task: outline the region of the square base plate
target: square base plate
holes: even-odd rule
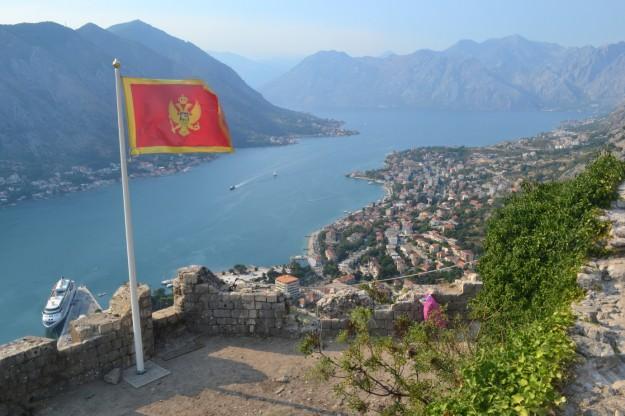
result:
[[[131,367],[123,371],[123,379],[128,383],[135,388],[139,388],[164,377],[172,373],[168,369],[163,368],[151,361],[145,361],[145,373],[141,374],[137,374],[136,370],[136,366]]]

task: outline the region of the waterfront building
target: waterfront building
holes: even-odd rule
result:
[[[300,290],[299,279],[294,276],[290,275],[281,275],[276,278],[275,283],[277,289],[284,293],[287,297],[296,298],[300,295]]]

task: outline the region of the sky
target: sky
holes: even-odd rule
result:
[[[167,0],[0,0],[0,24],[11,24],[25,22],[54,21],[76,29],[89,21],[105,28],[116,23],[140,19],[173,35],[192,42],[206,50],[231,52],[254,58],[305,56],[320,50],[342,50],[354,56],[376,56],[388,51],[407,53],[424,48],[443,50],[461,39],[483,40],[517,34],[532,40],[553,42],[566,46],[602,45],[625,40],[625,0],[389,0],[187,0],[183,1]]]

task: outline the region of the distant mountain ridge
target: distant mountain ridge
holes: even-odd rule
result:
[[[111,63],[114,56],[122,61],[122,74],[130,76],[172,78],[199,78],[205,80],[219,95],[229,123],[235,146],[269,145],[277,137],[285,137],[329,134],[338,127],[338,123],[274,106],[246,84],[234,71],[190,43],[174,37],[141,21],[134,21],[110,27],[109,31],[90,23],[76,30],[51,22],[32,24],[0,25],[0,54],[3,58],[0,72],[0,176],[18,170],[38,171],[44,176],[54,165],[60,168],[75,164],[106,164],[116,159],[118,150],[115,114],[114,81]]]
[[[261,92],[274,103],[296,109],[335,108],[409,108],[455,110],[564,110],[587,109],[592,106],[603,109],[611,108],[625,99],[625,42],[599,47],[565,47],[551,43],[531,41],[517,35],[478,43],[470,40],[463,40],[443,51],[419,50],[407,55],[388,54],[382,57],[352,57],[342,52],[322,51],[308,57],[290,71],[262,88]]]
[[[235,53],[228,52],[206,51],[210,55],[235,70],[241,78],[253,88],[260,88],[269,82],[279,77],[300,62],[301,58],[281,58],[251,59]]]

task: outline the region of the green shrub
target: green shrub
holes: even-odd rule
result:
[[[484,283],[483,289],[472,303],[472,311],[483,323],[484,334],[480,340],[480,348],[474,359],[463,371],[464,383],[456,393],[428,407],[429,414],[457,415],[506,414],[544,414],[565,400],[557,392],[557,386],[574,354],[574,344],[567,335],[567,329],[573,321],[569,303],[582,293],[575,280],[580,266],[597,247],[599,242],[607,233],[609,225],[598,219],[599,209],[608,207],[617,197],[617,187],[625,178],[625,163],[604,152],[580,174],[570,181],[526,185],[521,193],[510,198],[494,214],[487,226],[485,253],[480,259],[478,270]]]
[[[464,382],[458,393],[451,399],[434,404],[428,410],[431,415],[513,415],[544,414],[546,410],[565,401],[556,388],[558,383],[563,379],[564,369],[575,355],[575,346],[567,334],[567,329],[573,321],[571,312],[560,311],[547,318],[535,321],[512,333],[505,343],[480,349],[470,364],[463,371]]]
[[[484,247],[485,251],[479,262],[478,271],[484,284],[483,289],[473,302],[472,307],[475,317],[485,322],[487,334],[500,336],[506,331],[540,318],[548,317],[581,293],[576,283],[576,274],[582,264],[608,230],[608,226],[597,218],[598,209],[606,207],[617,196],[616,191],[619,184],[625,177],[624,163],[606,153],[601,155],[574,179],[568,181],[525,185],[522,193],[509,198],[503,206],[497,210],[488,222]]]

